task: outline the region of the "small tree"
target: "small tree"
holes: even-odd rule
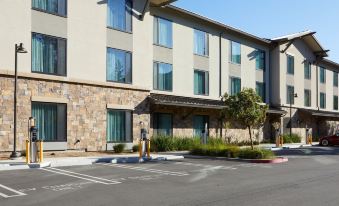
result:
[[[224,96],[224,100],[226,107],[223,111],[225,118],[234,122],[238,122],[247,128],[249,132],[252,151],[254,149],[253,145],[252,132],[252,128],[262,125],[265,122],[268,106],[262,102],[261,96],[258,96],[254,90],[247,87],[237,94],[231,96],[226,93]]]

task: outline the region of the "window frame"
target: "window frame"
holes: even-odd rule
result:
[[[209,90],[210,86],[209,81],[210,77],[209,76],[209,71],[202,70],[198,69],[193,69],[193,88],[194,92],[193,90],[194,95],[207,96],[209,96]],[[195,92],[195,84],[196,84],[194,76],[195,76],[195,72],[197,72],[204,73],[205,85],[204,84],[205,88],[205,93],[203,94],[199,94]],[[207,78],[207,83],[206,81]]]
[[[232,96],[238,94],[240,92],[241,92],[242,86],[242,82],[240,77],[230,76],[230,86],[229,84],[230,94]],[[236,80],[234,79],[240,80],[240,91],[238,92],[233,94],[232,91],[232,80]]]
[[[312,107],[312,91],[309,89],[304,89],[304,106],[307,107]],[[307,92],[309,96],[308,99],[309,104],[307,104],[306,94]]]
[[[334,87],[338,87],[338,72],[334,71],[333,72],[333,85]]]
[[[157,61],[153,61],[153,89],[159,91],[169,92],[173,92],[173,87],[174,83],[173,85],[174,81],[173,79],[174,73],[173,64]],[[160,90],[158,87],[159,84],[158,79],[157,77],[157,83],[155,86],[154,77],[155,73],[154,72],[154,64],[157,64],[157,76],[158,78],[159,70],[159,64],[162,64],[171,65],[172,71],[171,85],[171,89],[169,90]]]
[[[126,28],[125,30],[118,28],[114,28],[113,26],[109,26],[108,23],[108,0],[107,1],[107,7],[106,28],[113,30],[114,30],[130,34],[134,33],[133,32],[133,9],[134,7],[133,0],[125,0],[125,8],[126,6],[126,1],[130,1],[131,3],[131,19],[130,24],[131,26],[131,30],[129,32]],[[126,14],[125,16],[125,24],[127,23]],[[126,8],[125,11],[126,13]]]
[[[310,62],[306,61],[305,63],[304,61],[304,79],[309,80],[311,80],[312,76],[312,70],[311,72],[312,64]],[[308,72],[307,74],[306,70],[307,68]]]
[[[109,82],[124,84],[130,85],[133,84],[133,52],[120,49],[118,49],[110,47],[105,47],[107,48],[106,51],[106,81]],[[127,61],[127,56],[126,54],[130,54],[131,60],[130,64],[131,66],[131,81],[129,82],[126,81],[126,76],[125,77],[125,82],[121,82],[113,80],[109,80],[108,77],[107,68],[108,70],[108,64],[107,66],[108,58],[107,60],[108,50],[111,49],[113,50],[125,52],[125,64],[126,66],[127,64],[126,65]],[[125,75],[126,75],[126,71],[125,70]]]
[[[261,71],[265,71],[266,69],[266,51],[265,51],[261,49],[256,49],[256,70]],[[263,62],[263,68],[258,68],[258,66],[257,61],[260,60],[258,61],[262,60]],[[263,54],[263,58],[260,57],[260,54]],[[260,61],[259,64],[260,66]],[[259,59],[258,57],[259,55]]]
[[[295,91],[294,85],[287,85],[286,90],[286,104],[293,105],[295,104],[295,99],[294,95]],[[293,91],[292,95],[289,93],[291,93],[289,89],[292,88],[293,90]],[[291,95],[292,97],[292,98],[291,100]]]
[[[159,125],[159,116],[162,115],[170,115],[171,117],[171,127],[170,132],[171,134],[169,136],[173,137],[173,130],[174,126],[173,128],[174,122],[174,115],[172,113],[160,112],[156,112],[152,114],[153,118],[153,131],[154,129],[153,133],[154,135],[158,135]]]
[[[153,45],[160,46],[158,47],[163,47],[169,49],[173,49],[174,42],[173,35],[173,21],[169,19],[154,15],[153,18]],[[171,44],[170,46],[164,45],[159,43],[159,19],[161,19],[167,21],[171,23]],[[155,26],[156,24],[156,28],[154,28]]]
[[[106,108],[106,139],[106,143],[133,143],[133,111],[129,110],[119,109],[110,108]],[[131,128],[126,128],[129,126],[126,124],[127,120],[125,119],[125,140],[123,141],[108,141],[108,117],[109,111],[115,111],[124,112],[125,118],[128,112],[130,116],[130,123],[129,127]],[[127,130],[130,130],[130,139],[128,142],[127,139]]]
[[[286,54],[287,59],[286,60],[287,65],[287,69],[286,73],[290,75],[294,75],[295,73],[295,58],[294,56],[290,54]],[[291,69],[293,70],[291,71],[290,72],[290,67],[289,60],[292,59],[293,61],[293,65],[292,63],[293,67]],[[290,73],[291,72],[293,73]]]
[[[194,55],[206,57],[209,57],[210,48],[209,47],[210,40],[209,39],[209,33],[200,29],[194,28],[193,29],[193,39],[194,45],[193,43],[193,48],[194,52],[193,50]],[[197,32],[201,32],[205,34],[205,45],[206,43],[205,48],[206,48],[205,50],[205,54],[199,54],[195,52],[196,48],[195,50],[196,45],[195,38],[195,34],[196,30]]]
[[[321,66],[319,68],[319,82],[322,84],[326,84],[326,68]],[[323,78],[322,80],[321,75],[323,70]]]
[[[33,113],[33,104],[38,104],[51,105],[55,105],[57,108],[56,116],[57,115],[55,124],[56,130],[56,140],[43,140],[43,142],[67,142],[68,140],[67,129],[68,131],[68,123],[67,125],[68,119],[67,113],[68,111],[68,105],[65,103],[61,103],[47,102],[35,101],[31,101],[31,116],[33,116],[32,111]],[[66,119],[64,126],[64,131],[63,131],[65,135],[65,139],[63,140],[59,140],[58,135],[59,131],[58,126],[60,126],[58,123],[59,119],[60,121],[59,117],[58,106],[60,106],[63,105],[65,109],[65,113],[64,115]],[[38,134],[39,132],[39,127],[38,129]]]
[[[192,116],[192,122],[193,136],[194,138],[199,137],[195,135],[195,131],[196,129],[194,128],[194,124],[195,118],[200,117],[202,117],[204,122],[208,123],[207,124],[207,132],[206,130],[207,134],[206,137],[210,137],[210,131],[209,133],[210,125],[210,116],[208,115],[196,114]]]
[[[240,42],[236,41],[230,40],[230,63],[238,65],[241,65],[242,61],[242,50],[241,48],[242,44]],[[238,46],[239,44],[240,52],[240,62],[234,62],[232,56],[233,58],[233,43],[237,44]]]
[[[320,92],[320,96],[319,100],[320,102],[319,103],[319,107],[322,109],[326,109],[326,93]],[[324,101],[322,102],[321,99],[322,101],[322,96]],[[323,107],[322,104],[323,103],[324,103]]]
[[[56,76],[67,77],[68,69],[67,65],[68,61],[68,42],[66,38],[58,37],[50,35],[34,32],[32,32],[31,35],[31,45],[33,45],[33,38],[34,34],[39,35],[45,36],[49,38],[53,38],[59,40],[64,40],[65,42],[65,74],[55,73],[48,73],[36,71],[33,71],[33,60],[32,62],[33,56],[33,46],[31,49],[31,73],[35,73],[39,74],[50,75]]]
[[[65,15],[54,12],[52,12],[38,8],[37,8],[33,6],[33,1],[35,0],[31,0],[31,9],[36,11],[49,14],[65,18],[67,18],[68,14],[68,0],[65,0]]]
[[[338,95],[333,95],[333,110],[338,111],[339,109],[339,104],[338,106],[339,100],[338,99]]]
[[[261,97],[263,103],[267,102],[266,101],[266,86],[265,82],[262,82],[256,81],[256,94]],[[261,96],[258,94],[257,87],[259,84],[262,86],[263,92],[263,96]]]

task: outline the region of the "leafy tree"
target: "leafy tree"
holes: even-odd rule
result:
[[[247,128],[249,132],[252,151],[254,149],[253,144],[252,133],[252,129],[261,125],[265,122],[268,106],[262,102],[262,98],[258,95],[256,93],[253,89],[249,88],[245,88],[240,92],[235,95],[230,96],[226,93],[224,96],[224,102],[226,106],[223,112],[224,117],[228,120],[239,123]]]

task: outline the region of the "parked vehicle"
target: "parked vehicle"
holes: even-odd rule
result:
[[[336,134],[328,136],[322,137],[319,139],[319,142],[320,146],[338,145],[339,145],[339,132],[336,133]]]

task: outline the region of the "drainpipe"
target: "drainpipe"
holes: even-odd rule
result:
[[[223,32],[222,31],[219,35],[219,95],[220,97],[224,96],[222,94],[222,82],[221,84],[222,80],[222,36]]]

